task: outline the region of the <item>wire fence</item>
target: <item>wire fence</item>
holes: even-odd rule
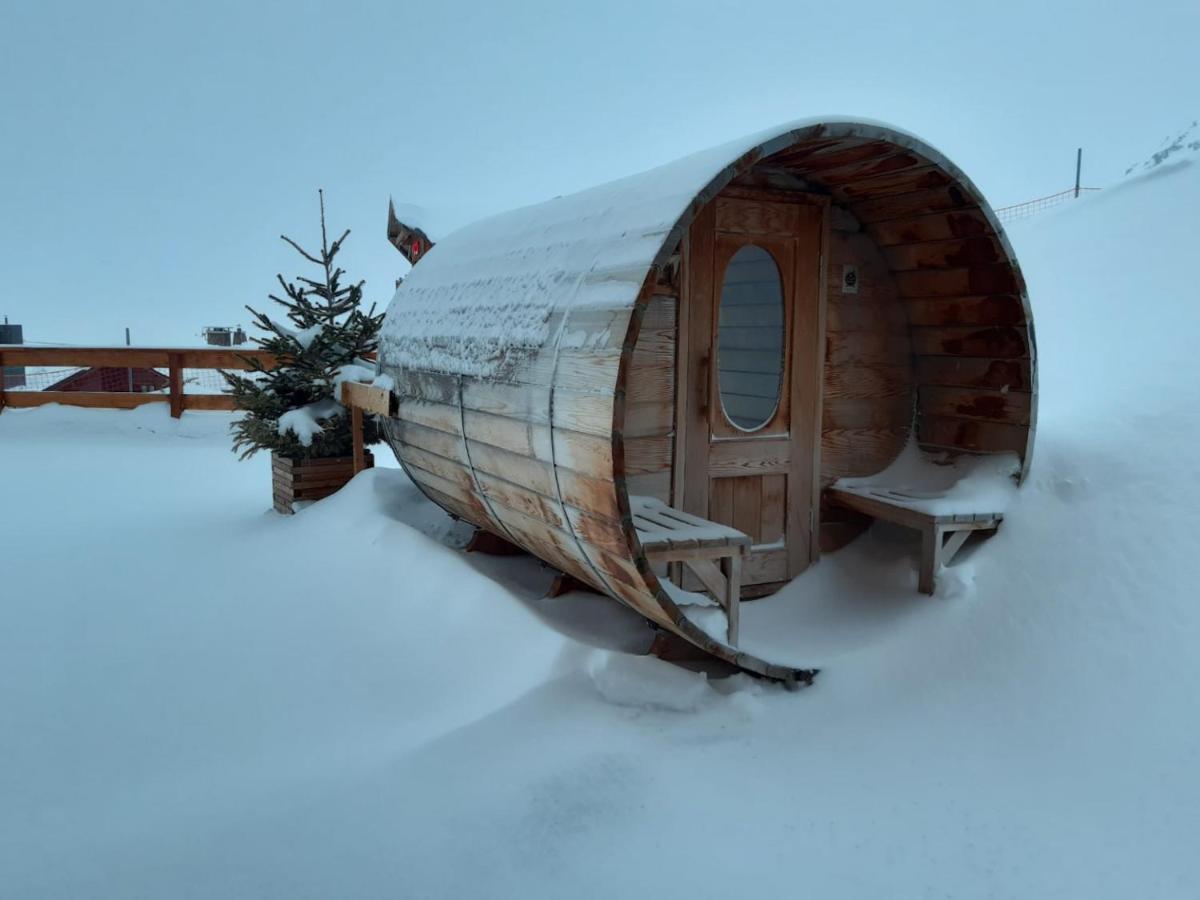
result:
[[[165,368],[78,367],[25,367],[22,385],[16,375],[4,374],[4,390],[15,392],[25,391],[82,390],[113,392],[168,393],[169,370]],[[218,369],[182,369],[183,390],[185,394],[219,394],[227,391],[227,386]],[[70,381],[85,374],[87,379],[86,386],[72,387]]]
[[[92,408],[131,409],[149,403],[168,403],[172,417],[177,418],[188,410],[210,411],[235,409],[223,372],[246,372],[249,378],[258,378],[254,368],[274,369],[279,363],[277,355],[261,350],[238,351],[213,348],[93,347],[54,347],[0,344],[0,366],[5,373],[0,409],[33,407],[53,403]]]
[[[1047,209],[1058,206],[1087,192],[1096,192],[1101,188],[1085,187],[1080,187],[1077,194],[1075,187],[1057,193],[1021,203],[1000,208],[994,210],[997,217],[1003,224],[1028,218]]]

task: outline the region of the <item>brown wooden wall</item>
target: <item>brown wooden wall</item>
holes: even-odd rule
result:
[[[1015,451],[1026,464],[1035,416],[1035,387],[1032,327],[1021,277],[1001,236],[971,184],[953,168],[889,141],[849,137],[800,143],[762,161],[762,167],[800,179],[811,189],[827,191],[844,212],[844,220],[879,247],[911,326],[913,365],[918,396],[917,437],[925,448],[981,452]]]
[[[550,339],[533,357],[489,380],[383,364],[397,384],[399,413],[386,424],[387,436],[411,476],[433,500],[455,514],[520,545],[557,567],[624,601],[644,616],[737,665],[777,677],[792,677],[787,670],[714,642],[690,623],[656,585],[630,526],[627,494],[647,494],[673,502],[674,407],[677,394],[676,323],[675,261],[689,221],[724,186],[754,175],[743,184],[827,194],[838,213],[829,251],[821,481],[874,473],[893,461],[914,426],[924,447],[976,451],[1014,450],[1027,460],[1035,414],[1035,358],[1027,299],[1012,253],[974,186],[935,151],[878,126],[838,123],[788,131],[739,157],[697,194],[649,260],[632,254],[626,270],[586,273],[609,284],[640,283],[638,292],[608,309],[573,308],[569,291],[549,322]],[[858,266],[859,292],[841,293],[842,265]],[[629,230],[638,242],[653,232]]]
[[[661,458],[670,436],[646,434],[634,442],[625,462],[613,458],[614,391],[630,309],[557,312],[551,325],[561,334],[582,335],[582,347],[558,339],[504,380],[403,369],[384,363],[384,370],[394,378],[398,405],[396,417],[385,420],[385,434],[411,477],[430,498],[457,516],[528,549],[556,567],[627,602],[652,619],[669,623],[633,562],[615,486],[625,465],[637,470],[639,453]],[[627,407],[641,422],[660,389],[650,376],[662,378],[661,347],[634,354],[647,378],[641,388],[630,388]],[[646,348],[655,342],[650,328]]]
[[[627,486],[630,494],[652,496],[669,504],[671,500],[671,478],[674,447],[674,431],[677,297],[661,295],[652,298],[648,304],[629,369],[624,434]]]
[[[909,437],[913,423],[914,385],[911,339],[907,314],[882,254],[869,235],[833,229],[827,270],[826,350],[822,417],[821,482],[823,489],[841,477],[867,476],[883,470],[899,455]],[[843,292],[843,271],[848,264],[856,267],[858,293]]]

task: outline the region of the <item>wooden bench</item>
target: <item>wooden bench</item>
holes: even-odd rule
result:
[[[679,563],[689,568],[725,610],[728,622],[727,637],[730,646],[737,647],[738,636],[742,562],[751,545],[751,538],[741,531],[700,518],[670,507],[655,498],[631,496],[630,501],[634,527],[647,559],[652,562]]]
[[[951,514],[936,514],[921,510],[920,506],[938,498],[875,486],[832,487],[825,494],[834,503],[871,517],[915,529],[922,534],[922,543],[918,588],[923,594],[934,594],[936,576],[942,565],[948,565],[970,534],[979,531],[996,531],[1003,520],[1003,514],[998,512]]]

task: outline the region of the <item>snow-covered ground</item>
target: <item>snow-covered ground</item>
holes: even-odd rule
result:
[[[365,473],[341,493],[289,519],[270,514],[267,460],[236,463],[221,414],[63,410],[5,411],[0,426],[0,896],[19,898],[268,898],[728,896],[831,897],[1195,897],[1200,879],[1200,463],[1200,303],[1194,273],[1200,225],[1200,165],[1177,161],[1022,225],[1012,235],[1032,289],[1040,348],[1041,409],[1033,470],[998,535],[943,574],[936,598],[915,595],[912,548],[884,529],[824,560],[776,602],[744,606],[745,632],[771,635],[757,650],[823,666],[815,687],[793,693],[740,676],[720,683],[636,654],[648,641],[641,621],[600,597],[538,599],[550,578],[533,560],[470,557],[453,548],[461,534],[393,468]]]

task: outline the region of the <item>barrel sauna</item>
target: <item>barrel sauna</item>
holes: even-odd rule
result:
[[[432,244],[414,226],[401,231],[420,255],[388,308],[381,340],[380,369],[394,382],[395,414],[384,423],[387,439],[408,474],[433,502],[626,604],[657,625],[748,671],[789,681],[799,672],[731,646],[705,633],[682,613],[663,586],[664,570],[647,562],[631,520],[630,495],[642,495],[751,534],[756,546],[746,565],[746,595],[764,593],[800,574],[820,557],[823,540],[840,523],[821,501],[822,491],[842,476],[867,476],[887,468],[912,438],[924,449],[1016,455],[1022,480],[1029,466],[1036,415],[1035,344],[1028,296],[1016,258],[994,214],[972,182],[940,153],[900,129],[868,121],[804,121],[745,138],[624,179],[476,222]]]

